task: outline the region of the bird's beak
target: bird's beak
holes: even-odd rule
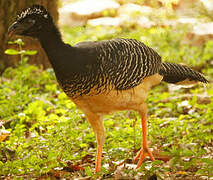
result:
[[[20,23],[16,22],[14,22],[8,29],[8,36],[9,38],[13,36],[14,34],[18,34],[22,32],[23,30],[20,25]]]

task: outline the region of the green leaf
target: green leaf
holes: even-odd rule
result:
[[[37,54],[37,51],[35,50],[28,50],[26,51],[22,54],[29,55],[33,55]]]
[[[14,41],[9,41],[8,44],[17,44],[23,46],[24,45],[24,41],[23,43],[22,39],[18,39]]]
[[[14,49],[7,49],[6,51],[5,49],[5,54],[12,55],[18,55],[19,53],[20,52]]]

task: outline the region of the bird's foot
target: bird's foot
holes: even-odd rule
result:
[[[135,158],[134,157],[134,162],[136,162],[139,158],[138,164],[137,162],[137,167],[135,168],[139,168],[141,165],[146,156],[149,156],[153,162],[155,159],[150,150],[148,147],[142,147]]]

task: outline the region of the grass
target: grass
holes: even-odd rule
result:
[[[199,84],[190,88],[181,88],[177,90],[171,90],[167,83],[163,83],[150,91],[147,101],[149,112],[148,138],[150,147],[159,155],[165,157],[169,156],[170,160],[166,162],[158,161],[145,161],[139,170],[132,169],[132,159],[141,146],[141,133],[140,122],[138,114],[132,111],[118,112],[105,117],[106,139],[103,155],[103,162],[102,173],[93,175],[96,149],[96,144],[93,132],[85,117],[66,96],[58,86],[52,69],[43,70],[22,61],[16,68],[8,68],[0,79],[0,122],[1,128],[0,143],[0,178],[10,177],[14,179],[35,178],[68,178],[91,177],[91,179],[121,178],[138,178],[145,179],[155,174],[161,179],[185,179],[189,178],[206,179],[213,177],[212,171],[213,141],[213,111],[213,88],[211,84],[204,86]],[[211,40],[201,47],[181,44],[181,39],[186,32],[180,28],[175,31],[169,28],[153,28],[144,30],[127,28],[119,28],[104,29],[100,27],[76,27],[72,29],[63,28],[64,39],[71,44],[86,40],[98,40],[116,37],[126,37],[141,40],[152,47],[161,54],[164,60],[180,62],[196,67],[205,67],[200,69],[210,80],[213,76],[212,63],[212,54],[213,44]],[[80,171],[78,166],[83,166],[86,171]],[[124,165],[118,166],[118,164],[124,162]]]

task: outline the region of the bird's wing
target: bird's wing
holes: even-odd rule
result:
[[[110,84],[113,84],[117,90],[124,90],[132,88],[140,84],[145,77],[152,75],[158,72],[161,64],[161,58],[155,51],[144,44],[136,40],[132,39],[112,39],[114,40],[106,41],[102,42],[96,49],[98,55],[98,59],[100,62],[100,69],[102,74],[103,74],[111,81]]]
[[[74,47],[76,50],[76,57],[73,59],[77,59],[81,67],[83,66],[82,70],[78,74],[74,75],[70,78],[69,88],[64,89],[68,89],[69,93],[74,94],[76,93],[81,95],[86,94],[95,94],[90,91],[95,88],[96,94],[101,93],[104,91],[117,90],[125,90],[130,89],[138,85],[142,82],[144,78],[152,75],[159,72],[159,70],[161,63],[161,58],[155,51],[144,44],[136,40],[130,39],[114,39],[110,40],[91,42],[84,42],[76,44]],[[71,78],[75,79],[71,83]]]

